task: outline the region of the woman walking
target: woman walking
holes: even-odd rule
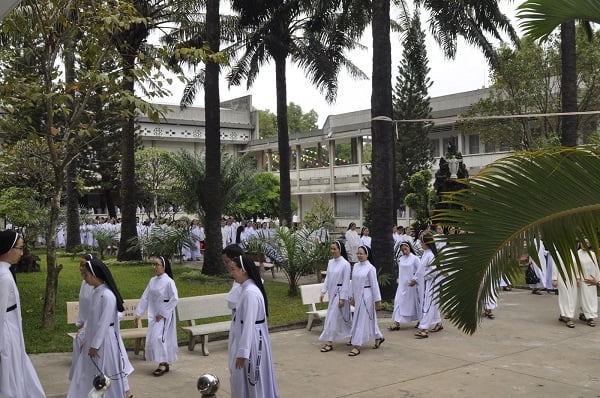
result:
[[[424,234],[421,239],[421,245],[424,252],[421,258],[416,280],[423,280],[423,285],[421,301],[421,317],[419,320],[419,331],[414,335],[418,338],[427,338],[430,327],[432,332],[437,332],[443,330],[437,294],[435,289],[438,273],[435,267],[431,265],[437,255],[437,251],[434,239],[431,234]]]
[[[360,354],[362,345],[366,342],[374,339],[375,343],[372,349],[378,349],[385,340],[379,328],[378,324],[376,311],[381,309],[381,296],[375,267],[371,264],[371,251],[365,246],[360,246],[356,253],[359,262],[354,267],[352,271],[352,296],[349,302],[355,306],[351,332],[351,340],[353,347],[348,355],[352,357]]]
[[[410,284],[419,268],[420,260],[412,251],[409,242],[400,242],[400,248],[402,255],[398,261],[398,286],[394,301],[394,310],[392,316],[393,323],[387,328],[393,331],[400,330],[400,323],[407,323],[418,320],[420,315],[419,303],[416,284]]]
[[[169,259],[161,256],[154,259],[153,268],[155,276],[151,278],[135,311],[134,324],[137,326],[143,313],[148,309],[148,329],[145,344],[145,352],[146,360],[158,362],[158,368],[153,372],[153,376],[160,376],[170,371],[170,363],[176,360],[178,351],[175,310],[178,300],[178,292],[174,281]]]
[[[351,271],[350,264],[346,258],[346,252],[343,244],[339,240],[335,240],[330,246],[331,259],[329,260],[327,268],[327,273],[320,296],[320,302],[323,302],[324,294],[329,294],[329,303],[323,327],[323,331],[319,338],[320,341],[326,341],[325,345],[321,348],[321,352],[328,352],[333,350],[333,341],[344,339],[351,335],[352,321],[352,317],[349,298],[350,290],[350,277]]]
[[[259,271],[251,257],[244,255],[234,259],[230,272],[236,282],[240,283],[242,291],[231,326],[229,344],[229,363],[231,396],[238,398],[274,398],[279,396],[273,369],[271,346],[267,323],[268,311],[268,301]]]
[[[0,395],[5,395],[12,398],[42,398],[46,396],[33,366],[26,352],[23,335],[20,299],[19,293],[10,269],[11,264],[16,264],[23,254],[24,241],[15,231],[0,231]]]
[[[86,319],[85,326],[86,335],[72,374],[72,378],[66,398],[79,398],[86,397],[92,388],[92,381],[96,375],[102,374],[108,377],[111,382],[110,386],[104,394],[104,398],[128,398],[132,396],[129,390],[128,376],[133,370],[127,356],[119,331],[119,317],[118,312],[124,311],[123,301],[112,276],[106,265],[96,258],[86,261],[82,275],[87,283],[95,288],[90,301],[89,314]]]
[[[348,256],[348,260],[352,265],[358,261],[356,254],[358,248],[361,244],[360,238],[356,230],[356,225],[353,221],[349,225],[347,230],[344,236],[346,241],[345,243],[346,249]]]

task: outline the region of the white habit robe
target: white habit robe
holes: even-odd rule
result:
[[[93,386],[92,382],[95,376],[99,373],[98,368],[111,379],[111,384],[104,394],[104,398],[123,398],[129,388],[127,377],[132,371],[119,331],[119,318],[116,306],[116,298],[112,291],[103,284],[94,288],[90,304],[90,310],[86,322],[86,336],[72,375],[72,379],[66,398],[85,398]],[[99,356],[92,361],[88,354],[90,347],[98,348]]]
[[[20,300],[19,293],[10,270],[10,264],[6,262],[0,262],[0,393],[12,398],[42,398],[46,397],[36,372],[26,352],[23,336]]]
[[[410,253],[407,255],[402,255],[398,261],[398,285],[394,301],[394,310],[392,316],[393,321],[400,323],[405,323],[418,320],[420,314],[418,294],[417,293],[417,285],[411,286],[408,285],[419,268],[420,260],[416,255]]]
[[[418,289],[424,294],[421,298],[421,308],[422,312],[421,317],[419,320],[419,329],[425,330],[430,328],[441,322],[441,316],[439,310],[439,306],[437,294],[434,290],[438,274],[436,268],[431,265],[435,258],[433,252],[429,249],[423,251],[424,252],[420,260],[417,281],[422,280],[422,289]]]
[[[231,396],[238,398],[274,398],[279,397],[273,366],[271,346],[265,310],[264,300],[260,290],[252,280],[248,279],[241,286],[242,291],[231,326],[229,340],[229,360]],[[245,367],[239,369],[235,367],[236,358],[246,358]]]
[[[348,259],[352,264],[358,261],[356,254],[358,249],[361,244],[360,238],[357,232],[353,230],[347,230],[345,234],[345,246],[347,253]]]
[[[327,312],[323,327],[323,330],[319,338],[320,341],[334,341],[344,339],[351,336],[352,316],[349,299],[350,291],[350,278],[351,270],[349,262],[341,256],[328,260],[327,273],[321,292],[329,294],[329,300]],[[344,300],[344,306],[340,309],[338,305],[340,300]]]
[[[78,330],[76,338],[73,341],[72,362],[69,375],[69,380],[72,380],[72,376],[82,347],[85,340],[85,325],[88,314],[89,316],[91,298],[95,288],[84,281],[82,281],[79,294],[79,308],[78,317],[76,323]]]
[[[582,281],[579,291],[579,294],[581,309],[586,319],[596,319],[598,315],[598,307],[597,286],[589,286]],[[593,252],[589,251],[580,250],[578,250],[578,254],[581,264],[584,278],[594,277],[596,280],[600,280],[600,271],[598,267],[598,263],[596,257]]]
[[[552,260],[552,280],[556,280],[558,283],[557,289],[559,294],[558,299],[559,308],[561,316],[566,317],[570,319],[574,319],[578,301],[579,281],[572,272],[571,276],[571,280],[565,280],[558,271],[557,264]]]
[[[536,262],[532,262],[531,266],[532,266],[538,278],[539,278],[539,282],[535,285],[531,284],[529,285],[532,289],[535,288],[542,289],[551,287],[546,286],[547,281],[546,272],[547,264],[546,257],[548,253],[542,240],[536,240],[536,245],[538,254],[538,258],[540,266],[538,266]]]
[[[165,272],[161,275],[152,277],[149,282],[135,311],[135,315],[140,316],[148,309],[148,329],[145,344],[145,355],[147,361],[164,362],[170,363],[176,360],[178,350],[175,308],[178,301],[178,292],[174,281]],[[156,320],[157,314],[163,317],[158,323]]]
[[[351,341],[354,346],[360,346],[368,341],[378,339],[383,337],[378,325],[375,302],[382,301],[375,268],[368,260],[356,263],[352,271],[352,296],[354,299],[354,315],[352,324]]]

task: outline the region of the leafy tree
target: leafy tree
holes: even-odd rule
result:
[[[164,216],[160,211],[160,207],[168,203],[175,203],[178,189],[176,185],[176,172],[173,166],[173,160],[174,156],[171,152],[154,148],[148,148],[136,152],[136,179],[139,189],[137,190],[150,200],[144,205],[148,210],[153,212],[155,218]]]
[[[276,115],[269,110],[258,110],[259,120],[259,138],[264,139],[264,138],[275,137],[277,136],[277,119]]]
[[[24,187],[10,187],[2,190],[0,194],[0,217],[4,218],[6,222],[13,224],[13,226],[18,227],[25,243],[24,254],[28,254],[39,236],[44,234],[47,227],[48,209],[41,204],[39,193],[35,189]]]
[[[290,102],[287,108],[289,133],[294,134],[302,133],[306,133],[317,129],[319,127],[317,125],[318,115],[315,111],[311,109],[308,113],[304,114],[301,107],[293,102]]]
[[[412,192],[406,195],[405,200],[405,204],[415,211],[415,218],[414,229],[418,230],[420,226],[430,221],[431,208],[434,198],[434,192],[430,188],[430,182],[432,178],[432,173],[428,168],[417,172],[411,176],[409,182]]]
[[[331,204],[321,196],[317,196],[313,201],[311,209],[304,214],[303,219],[303,223],[308,229],[317,231],[318,229],[323,228],[329,231],[335,227],[335,211]]]
[[[427,75],[430,71],[425,44],[425,32],[421,29],[420,16],[418,10],[409,21],[408,30],[403,40],[403,57],[398,68],[398,74],[393,94],[394,114],[394,120],[431,119],[431,112],[428,90],[432,83]],[[428,135],[432,125],[428,123],[399,123],[397,127],[397,135],[395,161],[397,189],[394,195],[395,199],[395,209],[399,208],[407,194],[411,192],[409,180],[412,175],[420,170],[431,167],[431,150]]]
[[[245,216],[261,216],[275,217],[279,212],[279,179],[271,173],[267,172],[263,172],[251,176],[247,184],[243,187],[245,192],[240,194],[241,197],[237,205],[238,209],[237,214]],[[244,217],[246,220],[248,217]]]
[[[42,203],[51,199],[48,194],[51,190],[54,179],[51,169],[47,167],[49,161],[48,156],[47,144],[37,137],[33,137],[29,140],[25,139],[11,144],[6,144],[0,156],[0,162],[3,166],[0,172],[0,186],[4,189],[11,187],[30,188],[35,192],[35,197],[39,196]]]
[[[440,294],[441,309],[461,329],[467,333],[475,332],[485,304],[497,288],[502,277],[515,281],[522,272],[517,262],[525,249],[530,254],[538,253],[534,240],[541,234],[546,242],[552,242],[546,246],[556,261],[561,276],[567,279],[576,274],[577,260],[575,240],[588,239],[596,255],[600,254],[598,239],[598,229],[600,225],[600,204],[597,199],[597,192],[590,187],[600,186],[600,151],[597,146],[570,148],[550,148],[534,152],[516,153],[493,163],[479,174],[466,181],[468,188],[451,194],[445,199],[454,207],[438,212],[435,221],[462,229],[469,233],[447,236],[448,244],[436,260],[440,271],[448,273],[442,284],[437,286]]]

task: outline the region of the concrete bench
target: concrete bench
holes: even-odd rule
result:
[[[261,276],[264,277],[265,272],[270,270],[272,275],[273,279],[275,279],[275,265],[274,263],[264,262],[255,261],[255,266],[259,267]]]
[[[181,328],[189,333],[189,337],[188,350],[193,351],[196,343],[196,336],[201,336],[202,352],[203,355],[208,356],[208,335],[221,332],[229,332],[231,324],[231,320],[223,321],[218,321],[201,324],[196,324],[196,320],[203,320],[223,316],[231,317],[231,309],[228,308],[226,299],[227,293],[217,294],[179,298],[177,310],[180,321],[188,321],[190,325]]]
[[[317,310],[316,303],[320,303],[320,297],[321,291],[323,287],[323,283],[316,283],[318,284],[301,285],[300,289],[302,304],[308,305],[309,309],[307,312],[308,316],[307,329],[309,332],[312,328],[313,321],[317,319],[325,319],[327,311],[327,309]],[[325,294],[322,302],[329,302],[329,295]]]
[[[133,321],[135,314],[135,310],[139,304],[140,300],[138,299],[129,299],[124,301],[124,311],[120,320],[120,334],[123,339],[135,339],[134,352],[137,354],[144,349],[144,342],[147,331],[147,327],[143,327],[143,322],[139,322],[137,327],[133,326],[132,328],[123,328],[122,323],[124,321]],[[79,302],[67,302],[67,324],[75,324],[77,320],[79,311]],[[70,337],[75,338],[76,333],[67,333]],[[147,319],[147,311],[142,315],[142,319]]]

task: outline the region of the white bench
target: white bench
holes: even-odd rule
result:
[[[135,339],[134,353],[137,354],[144,349],[144,342],[147,331],[147,327],[143,327],[143,324],[140,320],[137,327],[133,326],[133,328],[123,328],[120,323],[120,334],[123,339]],[[135,314],[135,310],[139,304],[140,299],[129,299],[124,301],[124,311],[120,319],[121,324],[123,321],[133,321]],[[75,324],[77,320],[79,311],[79,302],[67,302],[67,324]],[[70,337],[75,338],[77,333],[67,333]],[[147,319],[147,311],[142,315],[142,319]]]
[[[263,278],[266,271],[270,270],[272,275],[273,279],[275,279],[275,264],[267,262],[259,261],[255,261],[255,266],[259,267],[260,273]]]
[[[196,325],[196,320],[211,318],[221,316],[231,316],[231,309],[228,308],[226,299],[227,293],[217,294],[179,298],[177,310],[180,321],[189,321],[190,325],[181,328],[189,333],[189,337],[188,350],[193,351],[196,343],[196,337],[201,335],[202,352],[204,356],[209,356],[208,345],[208,335],[221,332],[229,332],[231,324],[231,320]]]
[[[312,328],[312,324],[315,319],[325,319],[327,311],[327,309],[317,310],[316,303],[320,303],[320,296],[323,285],[323,283],[316,283],[318,284],[301,285],[300,288],[302,303],[309,306],[309,311],[307,311],[308,316],[307,329],[309,332]],[[322,302],[329,302],[329,294],[325,294]]]

